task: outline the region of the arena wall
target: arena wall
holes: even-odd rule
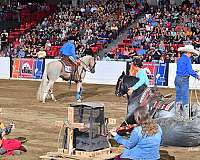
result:
[[[10,58],[8,57],[0,57],[0,79],[10,79],[37,80],[41,80],[43,72],[45,69],[47,64],[52,61],[56,61],[59,59],[44,59],[46,60],[38,59],[15,59],[13,60],[13,64],[11,67]],[[87,72],[83,83],[100,84],[115,85],[119,77],[124,70],[126,72],[128,67],[127,62],[123,61],[97,61],[95,69],[97,70],[94,74]],[[159,87],[164,87],[175,88],[174,83],[174,81],[176,73],[176,64],[172,63],[168,65],[163,63],[157,64],[159,63],[144,63],[144,67],[147,69],[150,80],[151,86],[155,85]],[[192,77],[190,77],[190,88],[193,89],[200,89],[200,81],[199,81]],[[198,72],[200,72],[199,67],[200,69],[200,64],[193,64],[193,69]],[[63,81],[60,77],[57,81],[61,82]],[[10,74],[11,69],[12,70],[12,74]]]
[[[0,79],[9,79],[10,77],[10,58],[8,57],[0,57]]]

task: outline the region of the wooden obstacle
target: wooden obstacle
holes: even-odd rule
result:
[[[112,152],[112,149],[108,148],[106,149],[101,149],[103,150],[89,152],[83,151],[77,151],[75,150],[74,154],[70,155],[62,152],[62,149],[59,149],[58,152],[49,152],[45,155],[44,156],[40,156],[40,159],[45,160],[63,160],[67,159],[72,160],[72,159],[79,160],[108,160],[112,159],[118,155],[120,154],[117,152]]]
[[[68,107],[67,110],[68,110],[67,115],[67,121],[63,122],[62,121],[58,121],[56,122],[56,126],[62,127],[62,126],[66,127],[67,131],[67,147],[66,149],[62,148],[59,148],[57,152],[48,152],[46,155],[40,156],[40,159],[45,160],[62,160],[66,159],[87,160],[107,160],[112,159],[120,153],[115,151],[118,149],[116,149],[106,148],[93,151],[84,151],[78,150],[75,148],[73,148],[74,134],[74,129],[78,128],[79,130],[83,129],[88,129],[88,125],[87,127],[84,123],[78,123],[74,122],[74,107]],[[108,119],[108,123],[112,124],[116,124],[116,119],[110,119],[112,118]]]

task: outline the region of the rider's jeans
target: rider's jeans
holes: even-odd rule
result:
[[[189,103],[189,77],[185,77],[177,75],[174,82],[176,89],[176,102],[181,102],[183,106],[188,105]]]

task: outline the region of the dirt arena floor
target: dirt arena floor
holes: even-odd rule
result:
[[[55,83],[55,96],[58,100],[57,102],[49,101],[45,104],[40,103],[36,99],[37,88],[38,88],[40,82],[26,81],[0,80],[0,108],[3,108],[3,113],[1,116],[2,121],[7,124],[13,120],[16,125],[16,129],[8,136],[12,138],[21,136],[26,138],[29,140],[25,144],[28,150],[28,152],[18,156],[6,157],[1,159],[16,160],[38,160],[40,156],[45,154],[49,151],[56,151],[58,146],[57,139],[59,131],[59,128],[55,126],[55,121],[61,120],[66,120],[66,108],[69,104],[74,102],[75,89],[75,85],[73,83],[70,91],[66,83]],[[83,101],[94,101],[104,103],[106,113],[106,117],[116,118],[119,125],[122,122],[126,112],[126,99],[117,97],[114,94],[115,87],[113,86],[84,84],[84,88]],[[181,160],[200,160],[200,147],[190,148],[165,147],[161,147],[162,155],[162,159],[169,159],[167,155],[171,155],[172,159]],[[169,93],[174,93],[174,90],[168,89],[163,89],[160,91],[166,94]]]

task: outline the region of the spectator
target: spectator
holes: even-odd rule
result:
[[[143,46],[142,44],[140,48],[137,52],[137,55],[142,56],[146,54],[146,50],[142,48],[144,47]]]
[[[45,58],[46,56],[46,52],[43,47],[41,47],[39,52],[37,53],[37,57],[40,58]]]
[[[17,52],[18,58],[25,58],[26,55],[23,49],[24,48],[19,48],[21,49]]]

